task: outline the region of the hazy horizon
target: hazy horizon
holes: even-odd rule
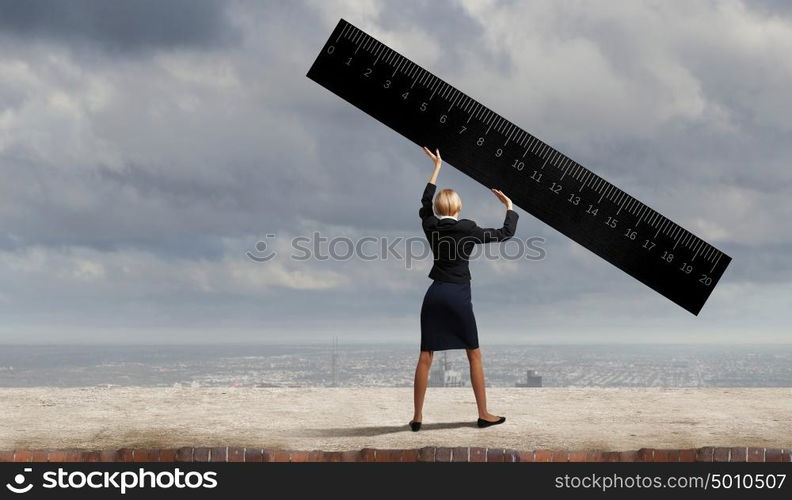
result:
[[[412,386],[418,348],[410,344],[373,344],[351,343],[334,346],[327,344],[247,344],[163,345],[46,345],[4,346],[0,351],[0,387],[67,386],[131,386],[311,387]],[[515,386],[525,380],[528,373],[541,377],[541,387],[589,386],[594,387],[792,387],[792,345],[616,344],[560,345],[495,344],[482,350],[489,386]],[[464,349],[435,352],[431,380],[452,380],[452,385],[469,383],[469,368]]]

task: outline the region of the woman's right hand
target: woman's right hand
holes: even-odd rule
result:
[[[493,188],[492,191],[499,200],[505,205],[507,210],[512,210],[513,205],[511,199],[509,198],[501,191]]]
[[[435,153],[432,153],[425,145],[422,150],[433,160],[435,168],[439,169],[442,164],[442,160],[438,149],[437,148]]]

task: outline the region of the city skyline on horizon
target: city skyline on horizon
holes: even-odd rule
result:
[[[288,387],[411,386],[417,352],[413,346],[351,345],[239,345],[64,346],[10,346],[0,352],[0,386],[11,387],[46,386],[159,386]],[[529,370],[542,379],[542,387],[592,386],[598,387],[792,387],[792,346],[652,345],[622,345],[492,346],[483,353],[488,371],[487,383],[494,386],[513,386],[524,381]],[[463,350],[437,351],[433,364],[435,372],[446,363],[452,384],[458,385],[468,380],[467,359]]]

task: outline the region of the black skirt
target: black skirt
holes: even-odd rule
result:
[[[470,283],[453,283],[434,280],[428,289],[424,297],[420,315],[421,331],[421,350],[475,349],[479,347],[476,321],[472,308]]]

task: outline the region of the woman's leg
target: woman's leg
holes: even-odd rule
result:
[[[481,352],[479,347],[474,349],[466,349],[470,367],[470,377],[478,409],[479,418],[491,421],[497,420],[498,416],[491,414],[487,410],[485,383]]]
[[[422,410],[428,383],[428,378],[433,356],[433,351],[428,350],[421,351],[415,372],[414,385],[414,412],[413,421],[419,422],[422,421]]]

